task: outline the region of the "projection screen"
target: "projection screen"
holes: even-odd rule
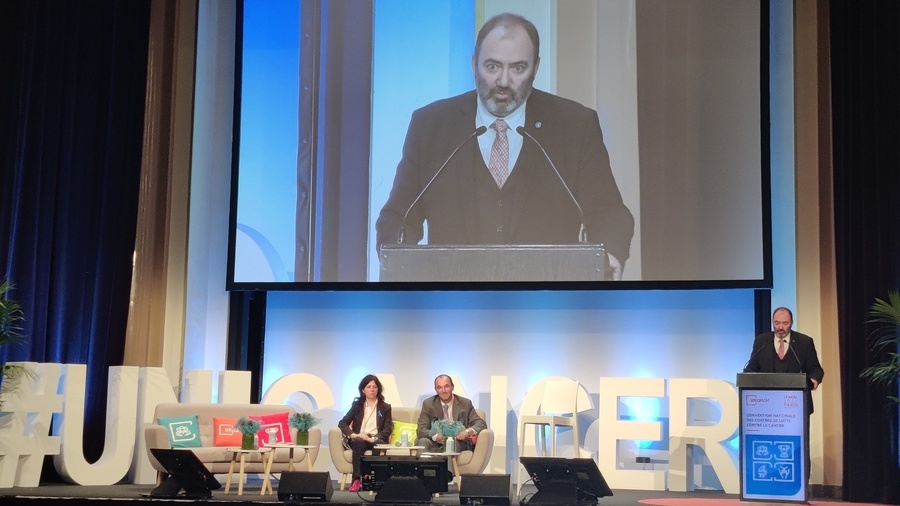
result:
[[[735,0],[535,1],[531,2],[382,0],[350,3],[353,10],[339,10],[327,3],[293,0],[243,0],[239,21],[234,168],[228,289],[391,289],[398,286],[442,289],[602,287],[606,288],[771,287],[769,184],[767,3]],[[540,145],[552,136],[553,121],[525,120],[536,140],[519,133],[522,156],[542,157],[540,182],[527,190],[521,181],[504,200],[522,208],[571,197],[571,202],[506,220],[519,230],[559,224],[546,240],[538,234],[519,234],[527,242],[469,240],[466,232],[445,230],[449,226],[478,227],[481,209],[470,209],[469,192],[458,192],[460,221],[451,219],[437,197],[480,165],[473,157],[480,143],[453,132],[428,146],[436,152],[420,170],[436,179],[417,183],[422,192],[401,228],[411,236],[421,227],[422,240],[400,244],[393,228],[377,242],[376,224],[393,189],[407,138],[419,133],[409,127],[414,112],[432,103],[471,92],[475,87],[472,58],[478,28],[491,16],[509,10],[532,21],[540,34],[540,61],[533,88],[574,102],[595,114],[602,134],[589,141],[607,153],[613,185],[580,186],[585,179],[568,168],[575,154]],[[580,238],[578,212],[576,203],[594,213],[593,198],[612,187],[633,219],[633,235],[621,246],[605,245],[602,232]],[[625,257],[620,281],[612,281],[601,254]],[[539,108],[535,93],[525,105],[526,116]],[[586,130],[561,135],[570,140]]]

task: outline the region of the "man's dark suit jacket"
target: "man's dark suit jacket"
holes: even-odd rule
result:
[[[522,149],[507,184],[515,191],[509,196],[511,220],[499,241],[493,236],[486,242],[479,226],[485,219],[477,213],[476,181],[483,181],[488,171],[475,138],[468,139],[411,211],[404,225],[404,243],[416,244],[424,237],[423,222],[428,221],[429,244],[577,244],[581,219],[576,207],[538,146],[525,136]],[[525,127],[542,144],[583,209],[588,242],[604,244],[607,251],[623,263],[628,257],[634,226],[632,214],[624,205],[610,168],[609,157],[603,141],[597,113],[575,102],[534,89],[527,101]],[[475,132],[477,94],[472,92],[435,102],[413,113],[390,195],[376,222],[377,245],[397,243],[403,217],[418,195],[458,145]],[[511,130],[507,135],[520,135]]]
[[[454,420],[460,422],[466,428],[472,428],[476,434],[487,428],[486,422],[479,416],[470,400],[466,398],[454,395],[452,412]],[[442,404],[438,396],[434,395],[423,402],[418,422],[417,434],[418,438],[430,438],[430,430],[433,422],[443,418],[443,411]]]
[[[775,334],[771,331],[756,336],[750,358],[743,372],[755,372],[806,373],[807,379],[806,401],[810,414],[814,411],[811,394],[812,384],[811,379],[815,379],[820,385],[824,376],[824,371],[819,361],[813,339],[806,335],[792,330],[790,334],[790,345],[783,360],[778,358],[777,351],[774,344]]]

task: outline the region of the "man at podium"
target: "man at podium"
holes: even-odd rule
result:
[[[807,387],[805,393],[808,419],[814,410],[811,392],[818,387],[824,376],[824,371],[820,364],[813,339],[805,334],[792,331],[793,318],[790,309],[781,306],[773,311],[772,324],[774,330],[760,334],[755,338],[750,357],[743,372],[784,373],[806,373]],[[806,470],[808,479],[810,467],[808,447],[809,439],[807,433]],[[806,426],[808,431],[808,420]]]
[[[428,245],[516,245],[603,244],[609,257],[610,279],[619,279],[628,256],[634,227],[633,216],[624,203],[612,173],[596,110],[532,87],[540,62],[538,33],[533,23],[518,15],[505,13],[489,19],[479,31],[471,61],[476,90],[427,105],[413,113],[389,198],[376,221],[376,245],[417,244],[425,237],[424,222],[428,224]]]

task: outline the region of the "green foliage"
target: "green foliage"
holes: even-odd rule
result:
[[[22,341],[25,337],[19,332],[21,331],[20,322],[24,320],[24,315],[20,306],[15,300],[8,298],[9,292],[13,290],[15,286],[6,280],[0,281],[0,346],[17,343]]]
[[[430,429],[430,435],[435,435],[440,434],[451,439],[464,430],[464,427],[462,423],[458,421],[453,421],[445,419],[439,419],[434,421]]]
[[[290,416],[289,421],[291,427],[301,431],[307,431],[318,424],[321,420],[313,416],[309,413],[303,412],[294,413]]]
[[[19,303],[9,297],[9,293],[14,289],[14,285],[7,280],[0,280],[0,346],[15,344],[21,344],[26,338],[20,333],[22,330],[21,323],[24,319],[24,314]],[[10,393],[23,375],[27,374],[28,370],[19,365],[9,364],[0,364],[0,394]],[[2,408],[2,398],[0,398],[0,408]]]
[[[898,353],[898,344],[900,344],[900,291],[890,291],[887,300],[877,299],[870,309],[868,323],[876,326],[869,337],[872,341],[871,348],[873,352],[887,351],[887,359],[872,366],[864,368],[860,373],[860,377],[867,380],[871,383],[881,385],[889,388],[895,386],[900,373],[900,353]],[[890,394],[888,398],[894,402],[900,402],[900,398]]]
[[[261,428],[261,423],[259,420],[253,419],[246,417],[240,417],[235,424],[235,428],[240,432],[245,435],[252,435],[257,433]]]

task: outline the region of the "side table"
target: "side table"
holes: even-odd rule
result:
[[[462,486],[461,485],[461,476],[458,470],[458,456],[461,454],[458,452],[423,452],[421,455],[431,457],[442,457],[447,459],[448,465],[452,465],[452,470],[458,487]]]
[[[229,494],[236,461],[240,460],[239,472],[238,495],[243,495],[243,487],[245,475],[245,468],[246,456],[249,454],[259,454],[264,465],[264,477],[260,495],[270,494],[274,494],[270,478],[270,474],[274,453],[273,448],[263,447],[250,450],[246,450],[239,447],[227,447],[226,451],[232,452],[232,456],[225,488],[224,493]]]
[[[289,449],[289,471],[294,471],[294,451],[299,448],[306,450],[307,471],[312,471],[312,464],[313,466],[312,458],[310,454],[310,450],[316,448],[316,446],[308,445],[298,445],[290,443],[277,443],[267,445],[268,448],[276,449],[279,448],[285,448]]]

